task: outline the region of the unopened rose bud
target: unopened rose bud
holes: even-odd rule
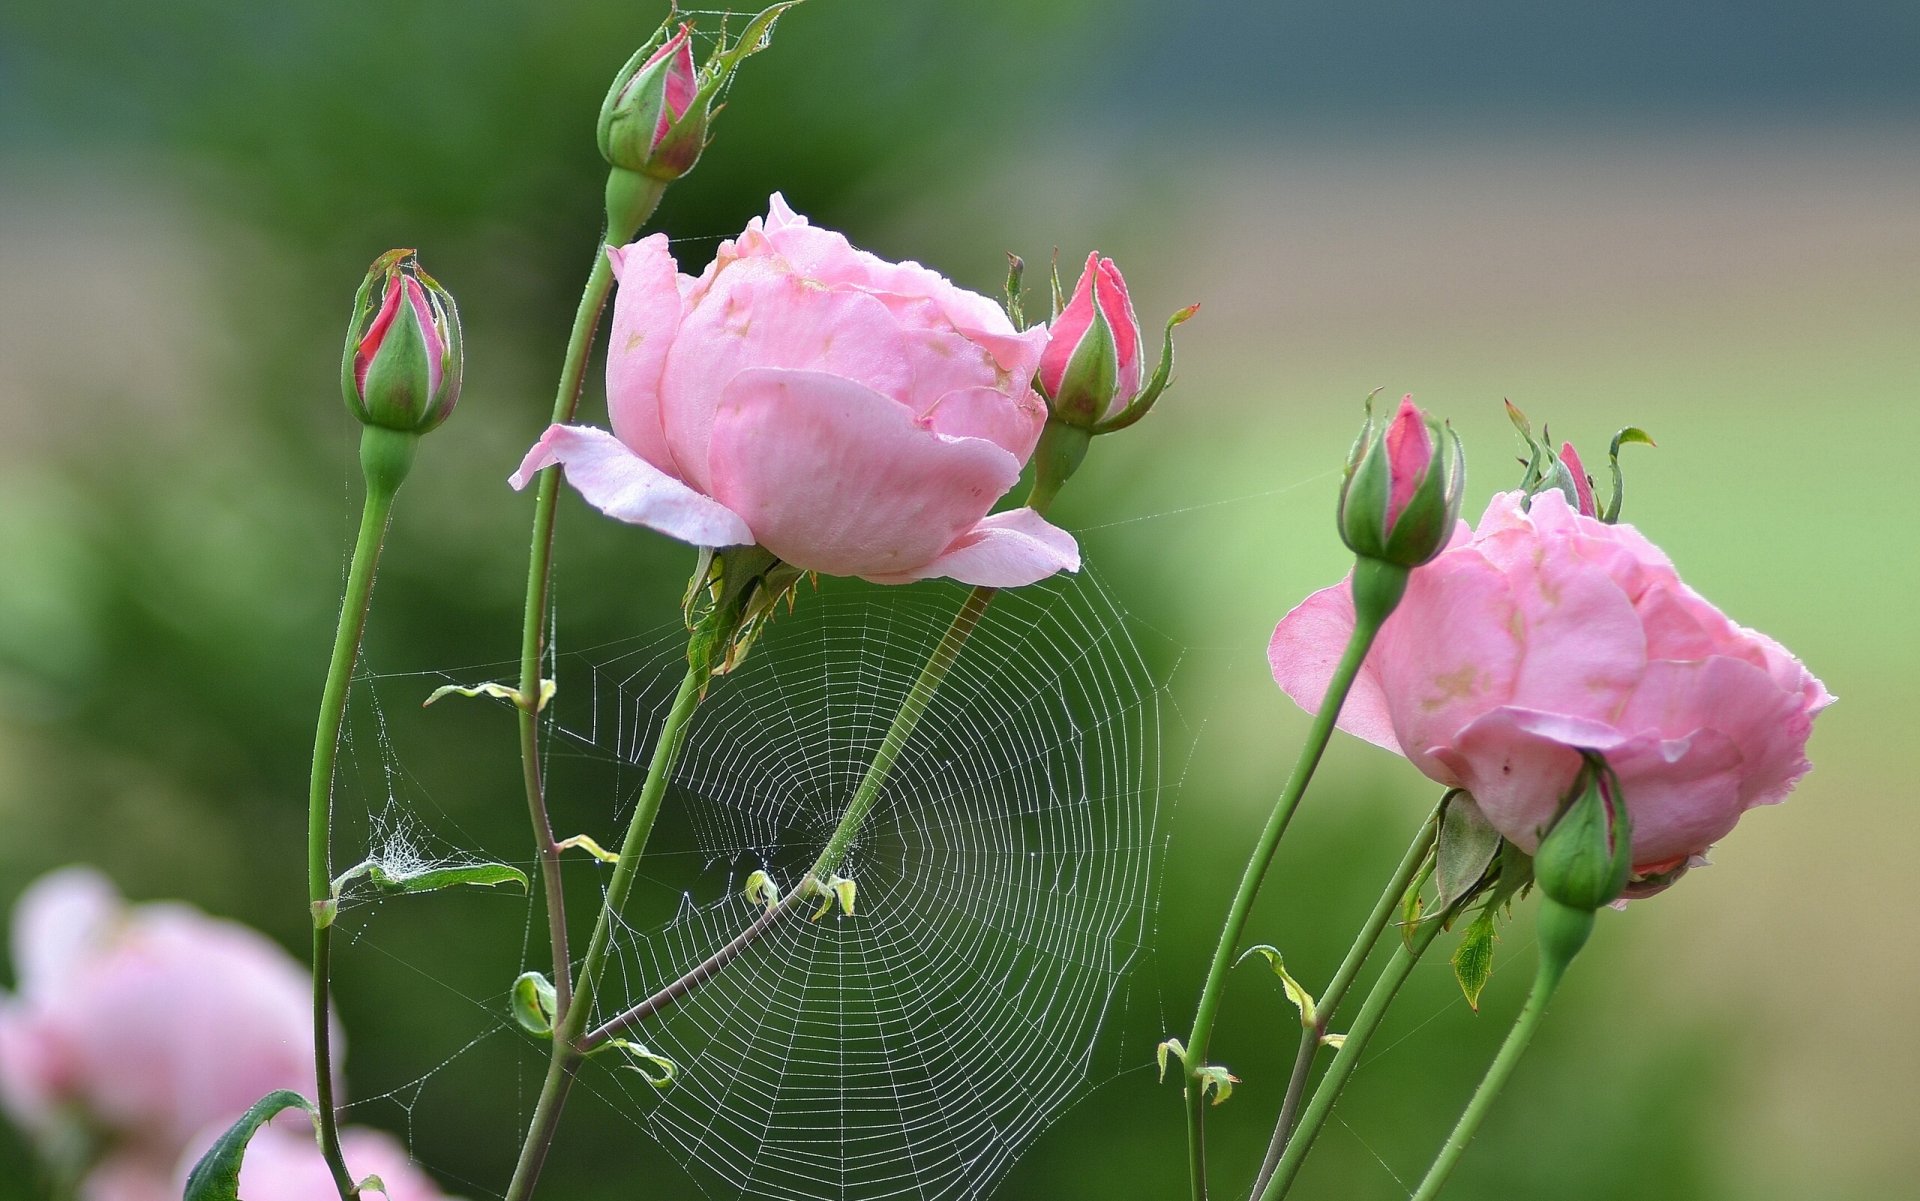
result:
[[[1564,442],[1558,455],[1559,473],[1572,488],[1569,500],[1582,516],[1598,518],[1599,514],[1592,487],[1592,482],[1571,442]]]
[[[703,148],[706,134],[706,112],[689,113],[699,93],[699,80],[692,53],[692,26],[685,25],[651,51],[644,48],[619,72],[603,104],[596,132],[600,151],[611,166],[665,180],[676,179],[692,168]]]
[[[1143,377],[1141,333],[1123,278],[1113,261],[1091,253],[1072,297],[1050,327],[1048,343],[1040,362],[1038,379],[1056,418],[1069,424],[1087,428],[1125,407],[1140,394]]]
[[[1338,521],[1343,541],[1361,558],[1409,569],[1428,562],[1443,550],[1452,536],[1464,491],[1464,454],[1451,427],[1421,412],[1407,395],[1392,420],[1377,426],[1369,404],[1367,423],[1355,445],[1340,498]]]
[[[413,250],[391,250],[374,262],[356,296],[343,359],[342,384],[349,410],[365,425],[408,434],[424,433],[436,428],[452,412],[459,394],[462,370],[461,338],[457,310],[452,297],[419,266]]]
[[[1543,836],[1534,857],[1534,875],[1543,891],[1556,901],[1572,909],[1596,910],[1616,900],[1626,887],[1632,865],[1631,824],[1616,775],[1597,757],[1590,754],[1570,793],[1570,802],[1549,831]]]

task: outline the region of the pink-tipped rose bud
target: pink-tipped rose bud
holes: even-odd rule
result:
[[[1405,397],[1394,417],[1383,425],[1376,423],[1369,403],[1366,424],[1352,454],[1340,497],[1338,523],[1343,541],[1357,556],[1404,568],[1416,567],[1433,559],[1446,546],[1458,516],[1464,489],[1464,458],[1458,438],[1449,426],[1423,412]]]
[[[677,179],[692,168],[705,144],[705,113],[686,119],[699,91],[699,80],[692,53],[692,27],[686,24],[651,51],[643,48],[616,78],[603,105],[596,133],[602,155],[611,166],[665,180]]]
[[[1571,499],[1580,515],[1596,518],[1600,516],[1592,487],[1592,483],[1574,447],[1569,441],[1562,445],[1559,455],[1560,469],[1573,489]]]
[[[454,409],[461,386],[462,358],[459,321],[453,298],[420,267],[414,251],[397,249],[380,256],[371,267],[355,298],[343,361],[342,386],[348,408],[362,424],[405,433],[426,433],[441,424]]]
[[[1143,377],[1141,333],[1124,280],[1114,263],[1095,252],[1089,258],[1071,299],[1049,328],[1049,339],[1039,364],[1039,380],[1057,419],[1086,428],[1127,406],[1141,391]]]

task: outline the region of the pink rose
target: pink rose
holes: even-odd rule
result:
[[[239,1195],[246,1201],[337,1201],[338,1193],[306,1119],[291,1113],[258,1131],[245,1151],[239,1178]],[[411,1159],[400,1142],[384,1132],[364,1127],[347,1127],[340,1131],[342,1158],[355,1181],[376,1175],[384,1185],[386,1201],[446,1201],[445,1194]],[[179,1199],[187,1177],[204,1146],[210,1145],[221,1129],[211,1128],[195,1141],[201,1147],[184,1156],[170,1179],[169,1197]],[[125,1201],[144,1201],[144,1194],[128,1193]],[[382,1194],[368,1193],[369,1201]]]
[[[678,274],[664,235],[656,234],[610,254],[618,280],[607,369],[612,432],[556,424],[531,450],[511,482],[522,488],[543,467],[560,462],[571,485],[602,512],[702,547],[759,544],[797,568],[891,584],[944,575],[973,585],[1018,586],[1079,565],[1074,539],[1025,507],[989,516],[989,509],[1014,485],[1042,430],[1047,413],[1031,385],[1047,336],[1044,328],[1018,332],[997,305],[914,263],[893,264],[851,247],[842,235],[810,226],[775,195],[767,219],[751,221],[698,278]]]
[[[1518,491],[1495,495],[1476,533],[1461,526],[1448,550],[1413,573],[1404,600],[1386,623],[1339,718],[1340,728],[1406,757],[1432,780],[1469,791],[1501,834],[1531,852],[1581,766],[1577,747],[1601,753],[1618,775],[1632,821],[1635,874],[1653,878],[1677,871],[1732,829],[1744,810],[1784,799],[1809,766],[1804,753],[1814,716],[1834,699],[1798,661],[1771,639],[1735,624],[1681,582],[1667,558],[1629,525],[1609,525],[1575,512],[1557,490],[1534,495],[1528,512]],[[1268,652],[1275,679],[1295,702],[1315,711],[1354,622],[1350,592],[1344,583],[1314,594],[1279,622]]]
[[[306,970],[264,935],[177,903],[127,906],[107,880],[89,868],[66,868],[41,878],[19,899],[12,922],[18,993],[0,1000],[0,1104],[25,1130],[48,1133],[77,1118],[110,1134],[125,1148],[169,1164],[203,1128],[230,1123],[267,1092],[283,1088],[314,1095],[311,1049],[311,985]]]

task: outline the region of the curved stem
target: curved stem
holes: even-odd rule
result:
[[[1449,915],[1444,913],[1425,920],[1413,933],[1411,939],[1401,944],[1373,986],[1343,1044],[1312,1097],[1258,1201],[1277,1201],[1285,1197],[1353,1071],[1388,1009],[1424,952],[1442,929]]]
[[[540,756],[540,723],[541,667],[550,597],[552,550],[561,473],[548,470],[537,481],[520,654],[518,727],[523,783],[540,864],[544,901],[547,911],[557,1016],[564,1015],[571,1003],[571,965],[560,856],[545,796]],[[626,243],[651,214],[667,185],[641,177],[637,185],[626,179],[633,173],[615,172],[609,182],[608,225],[595,250],[593,264],[573,321],[551,416],[552,424],[569,423],[576,414],[594,338],[614,280],[606,249]],[[626,192],[615,191],[616,179],[626,184]]]
[[[1555,955],[1552,944],[1544,939],[1534,982],[1525,1002],[1498,1053],[1411,1201],[1431,1201],[1439,1195],[1446,1181],[1527,1048],[1573,954]],[[1593,914],[1561,907],[1561,912],[1550,917],[1548,911],[1557,904],[1545,896],[1541,897],[1543,924],[1555,918],[1577,925],[1584,916],[1584,925],[1572,950],[1577,952],[1591,926]]]
[[[1283,836],[1330,740],[1337,717],[1372,641],[1403,590],[1407,571],[1361,558],[1355,568],[1356,622],[1343,656],[1336,667],[1294,767],[1245,868],[1221,932],[1196,1011],[1193,1027],[1185,1044],[1185,1086],[1192,1200],[1203,1201],[1207,1195],[1203,1126],[1204,1095],[1200,1073],[1205,1066],[1223,983],[1259,890]],[[1367,603],[1367,598],[1380,595],[1383,586],[1390,597],[1387,604]]]
[[[1362,926],[1346,956],[1315,1007],[1316,1022],[1303,1031],[1287,1091],[1266,1156],[1250,1194],[1257,1198],[1277,1167],[1302,1102],[1308,1077],[1328,1026],[1412,882],[1421,869],[1437,837],[1438,811],[1421,827]]]
[[[578,1044],[591,1012],[599,975],[611,947],[614,928],[623,908],[685,736],[686,725],[711,675],[713,628],[718,619],[711,617],[694,630],[689,646],[688,669],[663,723],[636,806],[629,823],[578,978],[571,1005],[555,1026],[549,1070],[507,1194],[508,1201],[522,1201],[531,1196],[558,1122],[570,1085],[583,1053]]]
[[[368,615],[378,560],[404,466],[397,473],[376,470],[368,448],[400,446],[399,461],[410,455],[412,436],[369,427],[363,434],[362,455],[366,468],[366,492],[318,715],[310,776],[308,827],[308,889],[314,928],[312,947],[313,1037],[316,1078],[316,1114],[320,1147],[341,1198],[350,1201],[358,1192],[340,1152],[332,1066],[330,985],[331,913],[322,913],[331,898],[330,827],[333,783],[350,685]]]
[[[996,593],[996,589],[974,587],[909,689],[825,847],[801,881],[725,946],[659,991],[585,1035],[579,1046],[587,1052],[652,1016],[695,989],[745,952],[761,935],[808,896],[807,881],[823,885],[841,863],[879,795],[897,759]]]

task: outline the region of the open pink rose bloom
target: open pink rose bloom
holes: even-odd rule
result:
[[[662,234],[610,252],[618,282],[609,348],[608,391],[612,433],[581,426],[551,426],[512,478],[522,488],[539,469],[558,462],[582,497],[610,516],[707,548],[756,543],[800,569],[892,583],[943,576],[976,585],[1019,586],[1079,565],[1074,539],[1027,508],[987,515],[1016,482],[1041,433],[1047,412],[1031,385],[1048,337],[1045,328],[1018,332],[997,305],[914,263],[888,263],[795,215],[776,194],[765,221],[755,218],[697,278],[679,274]]]
[[[1581,766],[1579,748],[1601,753],[1617,773],[1632,817],[1635,876],[1659,878],[1679,870],[1733,828],[1747,808],[1781,801],[1809,767],[1805,751],[1814,716],[1834,698],[1790,653],[1762,634],[1740,627],[1681,582],[1667,558],[1628,524],[1609,525],[1575,512],[1558,491],[1534,495],[1528,512],[1518,491],[1495,495],[1476,532],[1461,526],[1448,549],[1412,574],[1404,600],[1385,624],[1340,716],[1341,729],[1405,756],[1430,779],[1470,791],[1490,822],[1507,838],[1531,852]],[[1268,653],[1276,681],[1303,708],[1316,710],[1354,624],[1350,592],[1345,582],[1312,595],[1278,624]]]

